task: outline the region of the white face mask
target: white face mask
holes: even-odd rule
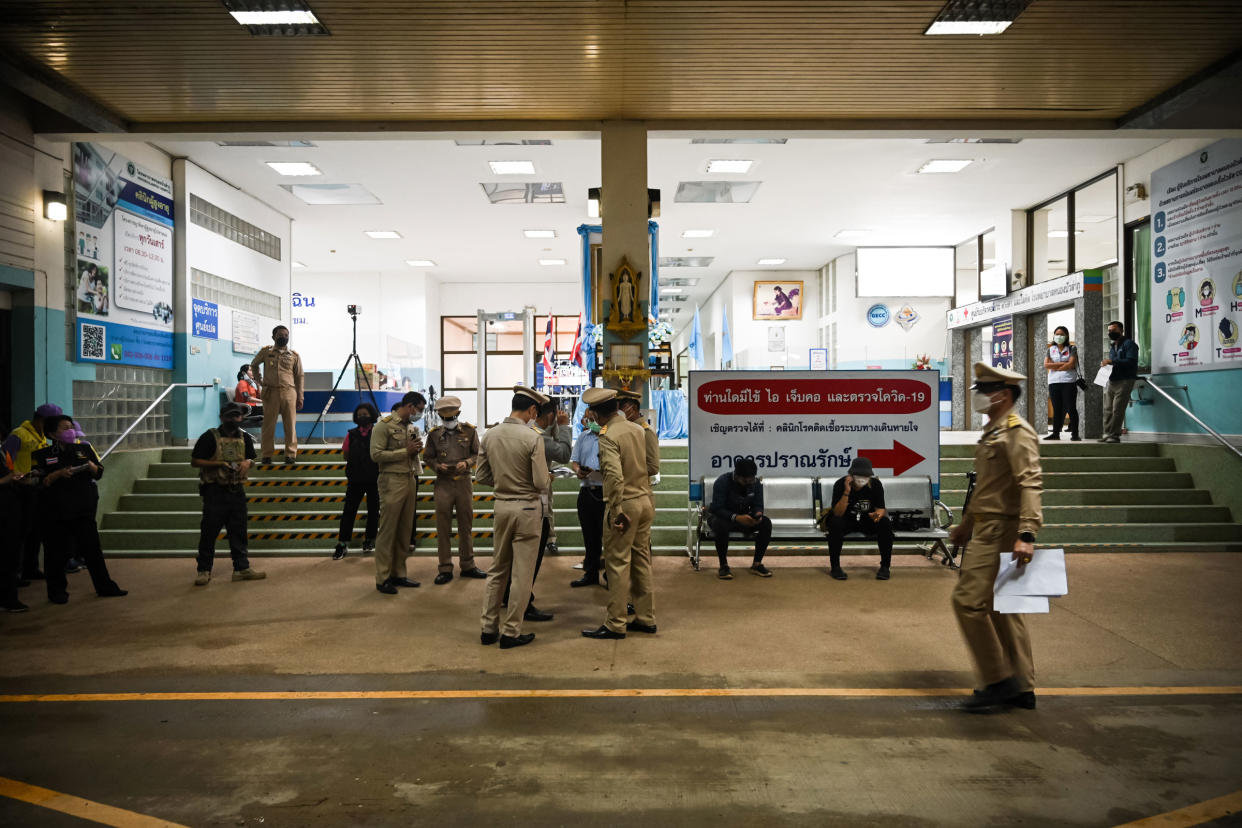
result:
[[[857,487],[866,487],[869,483],[871,478],[867,476],[854,475],[853,478],[853,484]]]
[[[1067,337],[1063,335],[1056,335],[1054,338],[1054,342],[1059,345],[1063,345],[1067,342]]]
[[[459,417],[453,417],[442,420],[442,424],[446,429],[453,430],[457,428],[459,424]]]
[[[975,390],[972,394],[972,410],[981,413],[985,413],[991,408],[993,403],[990,395]]]

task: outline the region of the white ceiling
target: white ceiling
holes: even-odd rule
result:
[[[1031,138],[1016,144],[927,144],[922,138],[790,138],[787,144],[692,144],[687,137],[652,137],[649,143],[649,185],[662,190],[660,256],[713,256],[712,267],[664,269],[660,278],[698,277],[688,305],[703,301],[731,270],[755,270],[759,258],[785,258],[781,269],[814,269],[859,245],[953,245],[996,224],[1011,210],[1033,205],[1163,143],[1163,139],[1101,138]],[[576,282],[580,266],[578,225],[586,222],[586,189],[600,184],[599,139],[531,134],[529,138],[553,138],[552,146],[456,146],[452,135],[420,136],[412,140],[316,140],[313,148],[221,147],[210,141],[156,142],[172,155],[185,157],[294,218],[292,258],[313,270],[335,272],[404,271],[406,259],[430,259],[437,264],[429,272],[443,282]],[[680,180],[763,181],[750,205],[678,204],[673,201]],[[479,183],[496,181],[562,181],[566,204],[490,205]],[[381,200],[380,206],[308,206],[280,187],[290,183],[361,183]],[[325,174],[311,178],[281,178],[263,161],[308,160]],[[958,174],[916,175],[915,170],[932,158],[970,158],[976,161]],[[488,160],[532,160],[536,176],[494,176]],[[745,175],[708,175],[709,159],[752,159],[755,163]],[[872,230],[866,238],[844,242],[832,236],[843,228]],[[525,239],[523,229],[555,229],[556,240]],[[398,230],[404,238],[373,241],[364,230]],[[715,229],[714,239],[682,239],[684,229]],[[538,258],[565,258],[565,267],[540,266]],[[679,329],[689,318],[683,313],[674,322]]]

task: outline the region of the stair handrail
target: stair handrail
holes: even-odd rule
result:
[[[148,415],[155,409],[158,404],[164,400],[173,389],[181,387],[188,388],[215,388],[215,383],[170,383],[155,399],[121,434],[100,456],[101,461],[116,449],[141,422]]]
[[[1233,445],[1222,435],[1216,431],[1179,402],[1165,389],[1154,382],[1149,375],[1141,375],[1137,378],[1145,382],[1147,386],[1155,390],[1170,403],[1242,460],[1242,451]]]

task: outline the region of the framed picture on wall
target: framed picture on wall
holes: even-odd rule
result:
[[[753,310],[752,319],[757,320],[802,320],[803,281],[754,281],[753,286]]]

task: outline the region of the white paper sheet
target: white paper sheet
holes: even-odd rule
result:
[[[1094,384],[1101,387],[1106,387],[1110,379],[1112,370],[1112,364],[1101,366],[1094,380]]]
[[[1006,614],[1023,614],[1050,613],[1049,599],[1045,596],[1032,596],[996,595],[994,599],[993,607],[996,612]]]
[[[1036,549],[1029,564],[1019,567],[1008,554],[1002,555],[994,589],[995,596],[1049,596],[1058,597],[1067,594],[1068,590],[1064,551],[1059,549]]]

